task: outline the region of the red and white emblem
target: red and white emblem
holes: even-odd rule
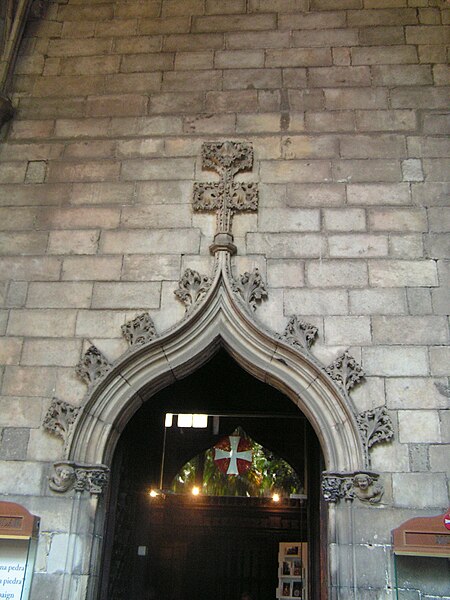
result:
[[[450,530],[450,511],[445,514],[443,520],[444,522],[444,526],[449,530]]]
[[[223,437],[214,447],[215,452],[214,460],[219,470],[228,475],[239,475],[244,473],[251,467],[252,461],[252,456],[251,443],[248,439],[234,435]]]

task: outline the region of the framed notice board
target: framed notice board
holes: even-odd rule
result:
[[[393,531],[393,545],[396,595],[398,599],[403,598],[406,592],[419,592],[436,596],[447,595],[450,588],[450,511],[445,514],[432,517],[419,517],[408,520]]]
[[[31,583],[36,553],[37,541],[40,520],[18,504],[7,502],[0,502],[0,598],[11,600],[29,600]]]
[[[308,558],[308,544],[304,542],[279,543],[278,566],[278,586],[276,595],[277,599],[286,599],[308,600],[308,570],[307,566]]]

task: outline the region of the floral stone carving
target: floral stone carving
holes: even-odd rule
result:
[[[237,279],[232,282],[233,291],[239,294],[243,300],[245,304],[250,310],[255,311],[258,303],[259,303],[268,296],[265,285],[257,268],[255,268],[251,273],[246,272]]]
[[[363,442],[367,463],[370,467],[370,462],[369,449],[376,443],[392,440],[394,433],[392,421],[384,406],[379,407],[363,412],[356,416],[357,422]]]
[[[347,351],[346,351],[328,366],[324,369],[330,376],[334,380],[341,386],[347,395],[350,391],[364,376],[364,372],[362,368],[353,357],[349,355]]]
[[[131,346],[138,345],[142,345],[152,340],[158,336],[152,319],[148,312],[144,312],[136,317],[136,318],[128,322],[121,326],[122,333]]]
[[[186,269],[185,273],[179,281],[179,287],[174,292],[175,296],[185,305],[186,311],[190,310],[205,297],[208,290],[211,286],[212,282],[211,278],[205,275],[201,275],[196,271],[190,269]]]
[[[49,478],[49,486],[54,492],[65,493],[72,489],[79,492],[88,491],[89,493],[97,495],[103,492],[109,480],[109,468],[104,465],[94,465],[78,464],[72,461],[60,462],[54,464],[54,471]]]
[[[90,386],[94,384],[97,380],[105,375],[110,370],[111,365],[101,352],[92,344],[86,352],[76,368],[76,373]]]
[[[43,427],[52,433],[62,438],[65,443],[67,442],[72,424],[73,424],[79,414],[80,408],[73,406],[62,400],[54,398],[43,420]]]
[[[303,349],[308,351],[315,340],[318,332],[317,327],[305,322],[295,315],[290,317],[289,321],[282,336],[286,341],[292,345],[300,347]]]
[[[236,253],[236,247],[231,243],[233,239],[231,232],[233,213],[247,211],[256,211],[258,207],[258,189],[256,183],[249,183],[237,182],[232,179],[238,172],[251,170],[253,163],[253,149],[251,143],[225,141],[227,142],[212,142],[204,143],[202,147],[202,165],[204,169],[214,170],[220,176],[220,181],[211,183],[194,183],[193,208],[197,211],[208,211],[217,210],[217,230],[215,238],[216,244],[211,247],[212,252],[221,247]]]

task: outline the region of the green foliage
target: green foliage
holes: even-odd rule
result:
[[[202,494],[216,496],[238,496],[259,497],[270,496],[276,492],[283,498],[293,493],[299,493],[303,492],[303,485],[299,477],[292,467],[284,460],[271,452],[256,442],[251,440],[253,459],[251,468],[245,473],[241,475],[232,476],[224,474],[218,469],[214,461],[214,449],[212,448],[194,458],[183,466],[174,479],[172,485],[172,490],[177,493],[188,493],[195,484],[202,488]]]

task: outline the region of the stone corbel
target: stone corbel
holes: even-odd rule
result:
[[[53,472],[49,478],[49,486],[52,491],[60,493],[65,493],[73,489],[78,492],[86,491],[93,495],[101,495],[107,486],[109,479],[109,468],[104,465],[98,465],[78,464],[72,461],[61,461],[53,464]]]
[[[342,499],[349,501],[356,499],[372,505],[380,502],[384,492],[384,488],[379,481],[379,474],[367,471],[359,471],[351,473],[324,473],[322,477],[322,491],[323,497],[326,502],[335,503]]]

